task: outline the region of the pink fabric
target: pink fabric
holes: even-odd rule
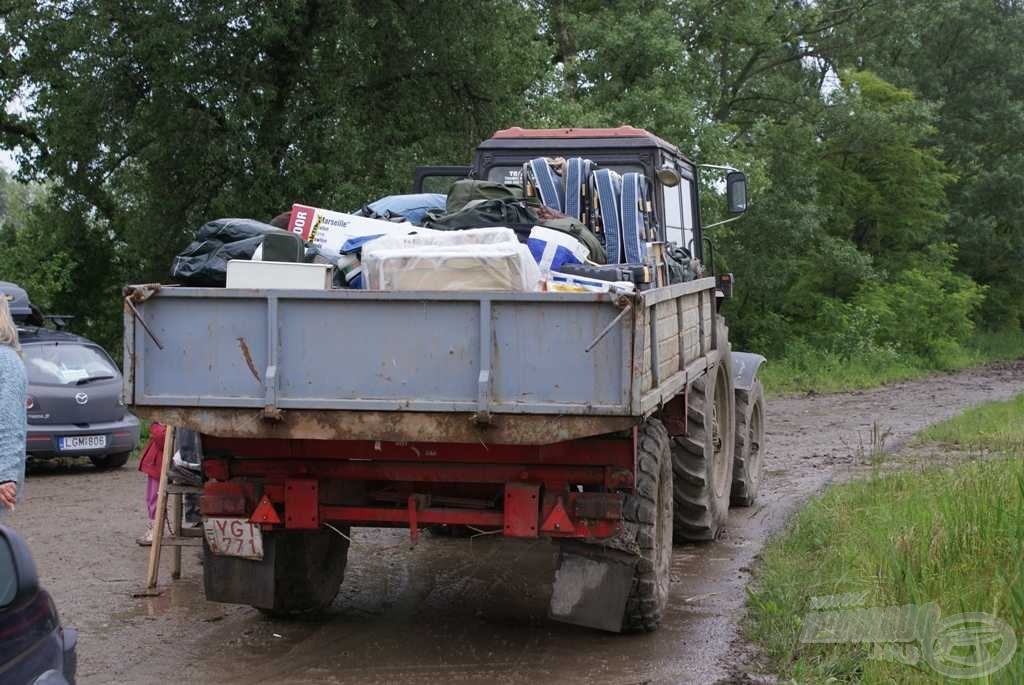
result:
[[[146,500],[148,511],[148,516],[150,521],[154,520],[155,518],[158,496],[159,480],[151,477],[147,477]]]

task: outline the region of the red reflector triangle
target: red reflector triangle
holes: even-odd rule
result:
[[[281,520],[276,510],[266,494],[264,494],[255,510],[253,512],[249,519],[251,523],[272,524],[280,524]]]
[[[541,530],[545,532],[551,532],[570,533],[574,531],[575,527],[564,507],[560,498],[546,518],[541,526]]]

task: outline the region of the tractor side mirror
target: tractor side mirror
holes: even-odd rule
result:
[[[667,160],[655,174],[663,186],[668,187],[674,187],[680,184],[681,177],[674,164]]]
[[[743,172],[737,171],[732,171],[727,174],[726,179],[726,188],[728,211],[733,214],[739,214],[744,213],[747,209],[747,181],[746,176]]]

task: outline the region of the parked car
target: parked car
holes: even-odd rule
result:
[[[28,379],[28,396],[27,401],[28,427],[26,451],[29,458],[88,457],[97,468],[115,468],[124,465],[139,442],[139,420],[126,409],[121,398],[122,377],[114,362],[102,348],[83,337],[66,332],[37,327],[18,327]]]
[[[50,595],[40,588],[35,564],[25,542],[11,529],[0,525],[0,682],[12,685],[61,685],[74,683],[77,663],[76,649],[78,632],[73,628],[61,626],[56,608]]]

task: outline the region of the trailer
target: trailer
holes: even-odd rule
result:
[[[203,445],[204,584],[207,598],[285,614],[321,609],[333,600],[344,577],[351,527],[403,527],[415,542],[424,528],[453,527],[523,539],[550,538],[562,548],[549,614],[552,618],[613,631],[655,629],[667,604],[672,542],[715,539],[724,526],[730,502],[749,505],[757,494],[763,447],[763,397],[756,376],[761,356],[732,352],[719,308],[724,279],[710,276],[630,294],[234,289],[142,285],[126,288],[123,399],[138,415],[198,431]],[[500,132],[480,147],[473,168],[420,169],[417,190],[434,175],[450,174],[505,179],[512,168],[537,154],[583,154],[601,164],[631,164],[656,180],[656,215],[675,222],[697,256],[703,255],[695,167],[668,144],[641,130],[622,129]],[[672,191],[691,215],[689,223],[666,210]]]

